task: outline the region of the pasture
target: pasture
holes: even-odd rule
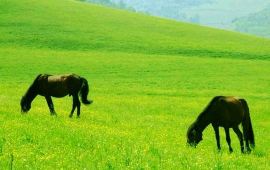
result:
[[[198,168],[228,169],[243,168],[248,169],[269,167],[269,138],[268,134],[269,122],[269,102],[268,93],[265,89],[269,88],[269,61],[251,60],[219,59],[207,58],[207,60],[196,57],[192,59],[180,56],[145,56],[137,54],[106,53],[90,52],[61,52],[47,51],[44,55],[42,51],[16,49],[16,52],[6,51],[1,59],[1,93],[1,112],[0,116],[1,128],[1,167],[9,167],[13,155],[13,167],[19,169],[28,168],[32,169],[75,168],[79,169],[106,168],[124,169],[129,168],[139,169],[144,168],[185,168],[189,169]],[[256,145],[255,151],[248,155],[241,154],[238,139],[232,132],[233,155],[229,153],[225,140],[221,140],[222,150],[219,154],[216,149],[215,139],[212,127],[208,127],[204,133],[203,140],[196,149],[186,147],[186,130],[213,96],[219,94],[244,96],[249,102],[255,135]],[[94,100],[94,104],[88,107],[82,106],[81,119],[68,118],[71,107],[72,98],[53,99],[58,117],[51,117],[45,101],[43,97],[37,97],[32,104],[32,108],[27,115],[21,115],[19,102],[21,97],[36,76],[33,72],[49,72],[53,73],[66,72],[77,72],[88,78],[90,86],[90,97]],[[225,139],[223,131],[221,131],[221,139]],[[21,57],[16,57],[19,51]]]
[[[0,14],[1,31],[0,48],[0,169],[71,169],[267,169],[270,165],[270,139],[269,135],[270,121],[269,93],[270,85],[269,40],[218,30],[128,13],[124,17],[121,11],[108,9],[71,1],[44,1],[23,3],[15,0],[1,4],[0,9],[12,9]],[[212,98],[217,95],[231,95],[244,97],[249,104],[256,144],[256,148],[249,154],[241,154],[239,142],[236,135],[231,131],[233,154],[229,153],[223,130],[221,130],[221,152],[217,152],[214,131],[210,125],[203,133],[203,140],[196,149],[186,147],[186,130]],[[81,118],[68,118],[72,101],[71,96],[59,99],[53,98],[57,117],[51,116],[44,98],[39,96],[33,101],[31,111],[26,115],[20,115],[20,99],[38,73],[60,74],[65,73],[76,73],[86,78],[90,86],[89,98],[95,100],[91,106],[81,106]],[[84,16],[96,23],[94,28],[81,21]],[[86,9],[92,9],[95,13],[108,12],[98,19]],[[130,18],[136,18],[142,29],[135,28]],[[54,14],[55,20],[46,20]],[[27,14],[19,16],[25,9]],[[62,2],[64,7],[60,8]]]

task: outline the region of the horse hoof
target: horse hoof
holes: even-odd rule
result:
[[[249,148],[248,147],[246,153],[249,153],[247,154],[251,153],[251,149]]]

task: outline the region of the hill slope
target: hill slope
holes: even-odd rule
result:
[[[243,35],[237,33],[222,31],[194,25],[176,22],[152,17],[131,13],[124,11],[106,8],[74,1],[51,0],[38,2],[29,0],[24,1],[10,0],[0,4],[1,15],[0,16],[1,33],[0,42],[0,46],[16,46],[36,48],[46,48],[58,50],[91,50],[114,51],[155,54],[177,54],[200,56],[228,57],[247,58],[270,58],[269,40],[262,39]]]
[[[117,8],[130,10],[149,14],[154,16],[158,16],[162,17],[169,18],[181,21],[194,23],[207,26],[229,30],[235,30],[234,26],[233,21],[238,18],[245,18],[251,14],[253,14],[266,8],[270,4],[269,0],[256,0],[258,1],[250,0],[249,1],[243,0],[228,0],[224,1],[216,0],[176,0],[158,0],[160,1],[152,0],[92,0],[80,0],[104,5]],[[247,33],[243,27],[242,29],[238,29],[235,31],[241,31]],[[251,30],[249,33],[254,34]],[[260,31],[268,31],[264,29]],[[264,17],[259,19],[264,20]],[[264,36],[261,32],[260,34]]]

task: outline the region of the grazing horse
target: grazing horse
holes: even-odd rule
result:
[[[73,104],[71,112],[69,116],[72,117],[76,107],[77,109],[77,115],[79,118],[80,114],[80,101],[78,96],[80,93],[82,103],[88,105],[86,104],[90,104],[94,101],[88,100],[87,101],[87,97],[89,90],[88,81],[84,78],[74,74],[58,75],[39,74],[26,92],[24,96],[22,96],[20,104],[21,106],[21,110],[22,112],[26,112],[30,110],[31,108],[31,104],[35,97],[38,95],[44,96],[47,102],[51,115],[56,115],[54,108],[54,107],[51,96],[60,98],[65,96],[68,95],[73,97]]]
[[[241,122],[243,129],[245,144],[247,152],[250,152],[249,142],[253,148],[255,143],[253,131],[250,117],[249,108],[245,99],[239,99],[235,97],[217,96],[212,99],[212,100],[204,110],[199,115],[195,122],[190,125],[187,132],[187,143],[192,146],[196,146],[202,139],[202,133],[205,128],[211,123],[215,132],[216,141],[218,150],[221,150],[220,144],[219,127],[224,127],[227,142],[229,147],[229,151],[232,152],[233,150],[231,146],[231,141],[229,132],[229,128],[233,128],[239,139],[242,154],[244,151],[244,146],[243,135],[238,126]]]

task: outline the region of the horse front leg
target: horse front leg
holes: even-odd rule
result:
[[[217,125],[213,125],[212,123],[213,129],[214,127],[215,134],[217,145],[218,150],[220,151],[221,150],[220,141],[219,128]]]
[[[231,141],[230,137],[229,128],[224,128],[226,136],[226,140],[228,144],[229,148],[229,151],[232,152],[233,152],[233,150],[231,146]]]
[[[45,98],[47,102],[51,115],[56,115],[56,111],[55,113],[54,106],[52,100],[50,96],[46,96]]]
[[[236,133],[238,137],[240,142],[241,152],[244,153],[244,148],[243,137],[242,133],[238,127],[238,126],[234,127],[233,128],[234,132]]]
[[[76,96],[72,95],[73,99],[72,109],[70,114],[69,117],[71,118],[72,117],[76,107],[77,106],[75,97]]]

